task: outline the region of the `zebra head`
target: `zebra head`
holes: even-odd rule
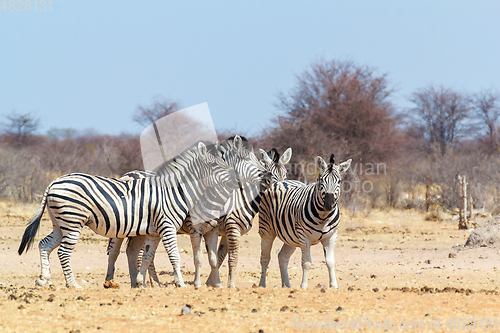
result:
[[[201,163],[201,178],[204,186],[209,187],[222,187],[230,190],[234,190],[238,188],[238,184],[235,173],[232,167],[222,158],[222,154],[218,145],[206,145],[202,142],[199,142],[197,147],[198,151],[198,155]]]
[[[253,151],[252,145],[248,142],[246,138],[235,135],[222,143],[221,148],[224,160],[232,167],[233,167],[240,182],[244,182],[255,185],[259,185],[262,180],[269,179],[271,175],[258,160]]]
[[[329,211],[333,209],[340,196],[340,188],[342,177],[349,168],[352,160],[350,159],[338,165],[335,165],[335,158],[332,153],[328,165],[319,155],[317,158],[317,163],[320,171],[317,183],[319,194],[319,198],[323,199],[323,205],[325,210]]]
[[[274,183],[288,179],[287,178],[287,170],[285,166],[290,160],[292,155],[292,149],[288,148],[281,157],[276,148],[272,148],[267,154],[263,149],[259,149],[260,161],[264,166],[271,174],[271,183]]]

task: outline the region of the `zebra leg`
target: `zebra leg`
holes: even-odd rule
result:
[[[276,236],[274,235],[266,234],[268,235],[262,235],[261,233],[261,256],[260,260],[261,266],[261,276],[259,284],[259,287],[266,287],[266,275],[270,260],[270,256],[273,243]]]
[[[130,279],[131,281],[131,287],[134,288],[138,287],[137,279],[138,277],[138,271],[137,266],[138,256],[141,249],[142,249],[147,236],[136,236],[130,238],[126,251],[128,262]]]
[[[186,286],[183,280],[180,268],[180,256],[177,244],[176,232],[178,232],[172,222],[162,221],[164,222],[159,223],[165,225],[165,227],[161,233],[162,241],[165,247],[166,251],[168,255],[173,268],[174,278],[174,283],[179,287],[186,287]]]
[[[140,266],[139,272],[137,275],[137,280],[138,284],[145,286],[146,269],[149,272],[150,276],[158,285],[160,287],[162,286],[157,276],[154,264],[154,259],[157,248],[161,238],[155,235],[150,235],[147,239],[142,252],[141,263],[138,259],[138,266]]]
[[[83,288],[78,285],[73,274],[71,266],[71,255],[75,247],[81,232],[81,226],[76,230],[71,231],[63,233],[61,241],[61,245],[58,250],[58,256],[62,267],[66,282],[66,288]]]
[[[115,265],[117,259],[120,253],[120,249],[123,242],[123,239],[114,238],[110,238],[109,241],[107,250],[108,254],[108,262],[107,273],[105,279],[105,281],[110,281],[114,279]]]
[[[228,252],[228,245],[227,236],[225,235],[224,234],[221,238],[218,249],[217,253],[218,263],[218,268],[220,268],[225,259],[226,256]]]
[[[228,280],[228,288],[235,288],[235,281],[236,269],[238,261],[239,247],[239,242],[241,235],[239,228],[235,227],[228,230],[227,234],[228,250],[228,265],[229,269]]]
[[[148,267],[148,271],[149,273],[151,286],[154,287],[154,283],[152,282],[156,282],[157,283],[159,287],[161,287],[161,283],[159,281],[158,275],[157,275],[154,263],[154,256],[155,258],[154,252],[150,263]]]
[[[282,283],[282,287],[286,287],[290,288],[291,286],[289,281],[288,270],[287,272],[289,261],[291,256],[294,252],[296,248],[292,246],[285,244],[284,243],[278,255],[280,271]]]
[[[329,286],[338,289],[338,285],[336,280],[335,269],[335,265],[334,248],[336,243],[337,237],[337,231],[336,229],[331,237],[321,241],[323,246],[325,256],[325,260],[329,273]]]
[[[310,251],[310,243],[309,239],[305,236],[303,236],[301,241],[302,259],[302,266],[303,272],[302,281],[300,287],[303,289],[307,289],[308,285],[307,283],[308,277],[308,273],[312,263]]]
[[[209,262],[211,268],[211,272],[206,282],[207,287],[208,286],[220,288],[221,284],[219,271],[220,263],[218,260],[217,246],[218,236],[218,231],[216,227],[214,229],[204,234],[205,243]]]
[[[203,260],[203,255],[201,245],[201,238],[202,236],[200,228],[194,228],[190,236],[191,243],[193,251],[193,258],[195,269],[195,275],[193,283],[195,287],[201,287],[201,268]]]
[[[51,253],[56,247],[60,245],[62,237],[62,232],[58,225],[54,224],[54,229],[50,234],[40,241],[39,245],[39,249],[41,262],[41,274],[39,278],[35,282],[36,286],[45,287],[50,279],[51,275],[50,268],[50,263],[49,258]]]

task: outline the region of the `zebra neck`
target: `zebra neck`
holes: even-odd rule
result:
[[[254,200],[259,197],[261,193],[260,189],[260,185],[256,185],[252,184],[244,183],[242,187],[238,190],[244,201],[249,204]]]
[[[226,203],[233,192],[225,188],[217,187],[209,187],[198,200],[191,209],[191,214],[194,225],[201,223],[220,218],[223,214],[224,208]]]

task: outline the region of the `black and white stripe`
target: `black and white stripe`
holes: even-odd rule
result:
[[[351,159],[336,166],[332,154],[328,165],[319,155],[316,160],[319,168],[319,174],[317,182],[307,185],[297,181],[285,181],[273,184],[262,196],[259,212],[259,234],[261,238],[261,277],[259,286],[265,287],[267,270],[270,260],[270,253],[274,239],[278,237],[284,243],[279,253],[279,263],[283,287],[290,287],[287,269],[289,260],[296,248],[300,246],[302,253],[302,264],[303,274],[301,288],[307,288],[307,277],[311,262],[310,247],[321,242],[324,249],[326,263],[329,271],[330,287],[338,288],[335,275],[334,247],[336,242],[339,222],[339,208],[337,202],[340,195],[341,177],[350,167]]]
[[[160,235],[173,266],[175,283],[180,286],[185,286],[180,271],[180,259],[177,246],[176,232],[181,226],[191,208],[203,195],[207,188],[226,188],[229,195],[237,186],[233,171],[221,157],[218,149],[213,145],[208,146],[200,142],[173,159],[165,163],[157,170],[158,176],[129,180],[120,180],[83,174],[70,174],[59,178],[52,182],[46,190],[39,210],[31,220],[26,229],[18,251],[21,255],[33,242],[40,225],[41,217],[46,206],[53,225],[53,232],[43,239],[39,245],[41,260],[41,274],[36,285],[45,286],[50,278],[49,254],[59,245],[58,255],[64,272],[67,287],[78,287],[71,269],[71,255],[83,227],[87,226],[100,235],[112,238],[120,238],[138,236],[136,239],[155,232]],[[131,266],[131,279],[136,277],[135,271]]]
[[[221,196],[219,188],[210,188],[206,193],[202,205],[195,206],[189,213],[181,228],[178,233],[190,234],[193,249],[195,269],[195,273],[194,286],[201,286],[201,265],[202,261],[201,238],[203,235],[207,246],[209,261],[212,268],[217,268],[217,231],[213,229],[216,225],[216,221],[210,221],[199,223],[199,216],[203,216],[203,221],[207,221],[207,216],[211,216],[212,210],[207,208],[220,203],[220,198],[229,196],[226,194]],[[258,161],[252,151],[252,147],[244,137],[235,136],[228,139],[221,144],[220,148],[224,160],[235,170],[241,184],[250,184],[258,188],[259,185],[263,179],[271,178],[269,174],[266,170]],[[151,278],[160,284],[155,272],[154,259],[154,254],[160,239],[154,235],[150,235],[143,246],[144,250],[142,261],[143,265],[138,276],[138,283],[145,283],[146,268],[149,271]],[[105,280],[109,280],[113,278],[114,264],[119,253],[119,246],[121,242],[113,240],[110,244],[109,250],[108,273]],[[134,264],[135,259],[129,257],[129,265]],[[136,252],[127,248],[127,254]],[[218,215],[212,215],[212,218],[218,218]],[[129,243],[129,246],[135,246],[135,243]],[[225,213],[229,212],[226,204]],[[239,209],[237,205],[231,209]]]
[[[237,202],[238,209],[232,209],[233,212],[218,220],[217,234],[221,237],[219,248],[217,252],[218,260],[218,265],[217,269],[213,269],[207,281],[207,285],[216,286],[220,286],[220,279],[218,271],[228,253],[228,266],[229,270],[228,281],[228,288],[235,288],[235,282],[236,270],[238,259],[240,237],[245,234],[252,228],[253,220],[258,212],[262,192],[258,186],[246,186],[237,191],[235,191],[228,202],[229,208]],[[285,166],[290,160],[292,153],[291,147],[287,149],[281,157],[275,148],[267,153],[260,148],[260,159],[266,169],[271,175],[270,184],[281,181],[286,180],[287,171]]]

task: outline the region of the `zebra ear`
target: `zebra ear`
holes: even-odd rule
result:
[[[346,173],[349,168],[351,164],[352,159],[350,159],[344,162],[339,165],[339,171],[342,173]]]
[[[328,167],[327,163],[323,160],[321,156],[317,156],[317,164],[320,170],[320,174],[323,174]]]
[[[268,155],[263,149],[259,149],[259,156],[260,160],[265,164],[263,165],[268,165],[272,163],[272,161],[270,157]]]
[[[234,143],[234,144],[237,150],[241,149],[243,147],[243,143],[241,137],[239,135],[235,135],[234,140],[233,139]]]
[[[290,148],[288,148],[279,159],[279,163],[285,165],[283,164],[287,164],[290,160],[292,156],[292,149]]]
[[[204,161],[207,159],[207,154],[208,154],[206,145],[202,142],[199,142],[198,145],[198,151],[201,159]]]

